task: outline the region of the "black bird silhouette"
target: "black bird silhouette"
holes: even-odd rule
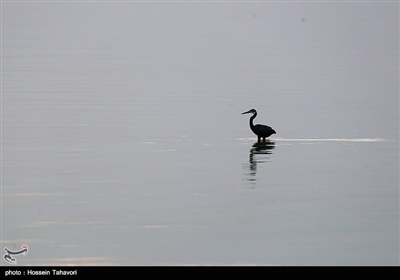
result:
[[[272,134],[276,134],[275,130],[268,126],[259,124],[254,125],[253,122],[257,115],[257,111],[254,109],[252,109],[250,110],[241,114],[246,114],[250,113],[254,114],[250,117],[250,122],[249,120],[251,130],[258,136],[258,142],[261,142],[261,137],[263,140],[264,143],[266,138],[272,135]]]

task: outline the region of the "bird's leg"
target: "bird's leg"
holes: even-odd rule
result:
[[[258,143],[261,143],[261,138],[262,137],[258,136]]]

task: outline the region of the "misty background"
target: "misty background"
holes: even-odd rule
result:
[[[29,245],[29,255],[18,258],[19,264],[173,265],[178,264],[372,265],[399,265],[399,199],[398,182],[399,96],[399,2],[211,2],[112,2],[81,1],[67,2],[3,2],[2,7],[2,247],[18,249],[23,244]],[[248,117],[239,114],[252,108],[259,110],[256,122],[272,126],[276,131],[270,151],[253,149],[256,138],[248,127]]]

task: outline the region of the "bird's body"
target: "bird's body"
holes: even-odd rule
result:
[[[264,143],[265,142],[265,138],[269,137],[273,134],[276,134],[275,130],[270,127],[265,125],[259,124],[254,125],[253,122],[253,121],[257,115],[257,111],[254,109],[252,109],[248,111],[241,114],[243,114],[252,113],[253,115],[250,119],[249,124],[250,122],[250,127],[254,134],[256,134],[258,137],[258,142],[262,142],[261,141],[262,138]]]

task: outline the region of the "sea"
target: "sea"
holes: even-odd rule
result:
[[[251,1],[1,1],[1,251],[29,248],[27,252],[13,257],[18,265],[146,266],[151,265],[172,266],[189,265],[246,266],[388,266],[399,265],[399,2]],[[277,132],[264,143],[258,143],[249,126],[249,115],[240,114],[253,108],[259,113],[254,122],[271,126]],[[2,256],[2,265],[12,265]]]

